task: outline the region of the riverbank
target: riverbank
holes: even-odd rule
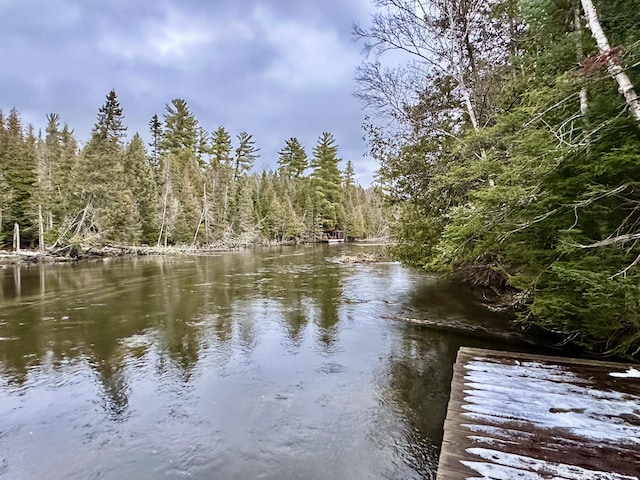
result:
[[[82,248],[70,246],[54,250],[36,251],[31,250],[11,251],[0,251],[0,266],[23,264],[50,263],[61,263],[104,258],[129,257],[159,255],[203,255],[234,251],[249,248],[273,245],[247,245],[245,246],[212,246],[202,247],[180,246],[159,247],[139,246],[110,246]]]
[[[147,246],[109,245],[98,247],[87,247],[71,245],[55,248],[50,248],[43,251],[24,249],[17,251],[0,250],[0,266],[23,264],[52,263],[61,263],[104,258],[119,257],[154,256],[158,255],[177,256],[206,255],[237,251],[255,248],[286,246],[291,246],[302,243],[311,244],[315,242],[267,241],[258,243],[225,241],[215,244],[203,246]],[[388,239],[376,239],[355,240],[353,243],[360,246],[376,246],[389,244]],[[378,260],[365,256],[364,260],[353,256],[348,258],[352,261],[369,262]]]

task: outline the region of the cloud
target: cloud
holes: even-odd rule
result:
[[[254,17],[265,33],[265,40],[277,53],[277,58],[264,74],[265,79],[289,88],[302,89],[332,89],[349,82],[353,73],[353,66],[357,61],[357,57],[351,49],[346,48],[335,30],[327,29],[303,20],[291,20],[277,21],[273,13],[263,6],[257,6],[254,12]]]
[[[161,0],[153,2],[78,0],[0,0],[0,65],[4,66],[0,84],[0,110],[17,107],[25,121],[43,128],[47,112],[55,112],[75,130],[79,140],[86,141],[107,92],[113,88],[117,90],[131,136],[136,131],[148,138],[148,122],[153,114],[164,114],[164,106],[174,98],[185,98],[202,126],[210,131],[223,124],[234,136],[242,130],[253,134],[263,153],[257,165],[275,169],[279,149],[287,138],[297,136],[310,153],[322,131],[332,132],[339,144],[342,158],[354,161],[361,183],[369,183],[374,165],[362,156],[365,150],[361,129],[363,113],[352,95],[354,71],[360,61],[359,48],[351,39],[351,24],[366,20],[371,8],[369,0],[308,2],[296,0],[246,0],[242,2],[212,2],[204,0]]]

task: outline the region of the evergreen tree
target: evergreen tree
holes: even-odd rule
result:
[[[209,135],[207,131],[203,127],[199,127],[197,131],[196,156],[201,168],[203,168],[210,163],[210,159],[211,151]]]
[[[45,132],[45,140],[41,141],[38,148],[37,191],[35,203],[37,202],[41,209],[44,221],[45,236],[54,227],[54,223],[57,223],[62,213],[61,210],[62,201],[58,175],[62,160],[62,147],[59,115],[52,113],[47,115],[47,126]]]
[[[280,175],[297,178],[301,176],[308,166],[307,154],[297,138],[293,137],[285,141],[285,146],[280,150],[279,155],[278,164],[279,166],[278,171]]]
[[[339,228],[344,218],[340,204],[342,199],[342,179],[339,167],[340,159],[337,157],[338,147],[332,134],[324,132],[319,138],[316,146],[313,151],[314,156],[311,162],[313,170],[311,176],[313,180],[315,193],[318,199],[318,213],[321,217],[322,229],[328,230]]]
[[[81,187],[79,208],[86,212],[90,211],[94,214],[90,219],[83,215],[81,229],[86,229],[88,235],[94,236],[104,241],[127,242],[134,238],[138,220],[134,202],[125,176],[123,163],[124,151],[123,141],[126,129],[124,125],[124,116],[115,92],[111,90],[107,96],[105,103],[100,109],[89,141],[81,153]]]
[[[232,143],[230,134],[228,132],[223,126],[219,126],[213,134],[211,149],[211,165],[215,170],[223,166],[230,166],[231,162]]]
[[[97,121],[93,128],[91,140],[97,143],[104,143],[108,142],[117,145],[122,145],[126,134],[126,128],[124,124],[124,117],[122,108],[120,106],[115,90],[111,90],[107,95],[105,103],[99,110]]]
[[[74,136],[74,132],[65,124],[60,134],[61,155],[59,164],[55,167],[55,188],[59,192],[60,200],[60,220],[71,214],[73,209],[73,201],[79,197],[80,193],[79,185],[77,181],[72,181],[77,175],[79,169],[78,148],[77,142]]]
[[[234,164],[234,178],[237,179],[244,173],[249,172],[255,164],[255,160],[259,157],[259,150],[261,149],[255,147],[255,141],[252,136],[246,132],[242,132],[237,136],[238,142],[238,146],[235,151]]]
[[[508,24],[520,39],[514,47],[462,11],[452,19],[453,8],[444,16],[454,47],[469,42],[471,48],[457,54],[464,70],[431,71],[427,76],[431,87],[404,104],[397,120],[404,123],[401,137],[371,127],[372,154],[382,161],[381,173],[389,199],[402,207],[402,215],[395,228],[399,238],[395,252],[407,262],[424,268],[463,275],[476,284],[507,289],[524,325],[535,324],[563,334],[592,350],[637,355],[640,350],[640,299],[637,288],[640,251],[637,243],[640,205],[635,186],[640,182],[638,128],[632,115],[621,114],[620,105],[630,105],[630,88],[623,97],[616,88],[627,80],[616,76],[622,67],[631,83],[638,86],[640,75],[632,67],[640,56],[640,15],[637,2],[598,3],[598,16],[610,45],[623,45],[625,49],[604,48],[589,38],[585,18],[593,30],[593,18],[581,14],[581,5],[594,6],[588,1],[571,2],[527,1],[518,10],[511,1],[484,2],[477,16],[485,25]],[[419,31],[401,23],[379,23],[383,16],[373,25],[394,27],[375,30],[389,39],[397,32],[400,38]],[[426,42],[437,42],[435,33],[425,29]],[[441,6],[465,6],[465,2],[442,2]],[[494,56],[498,51],[509,52],[510,57]],[[466,115],[455,114],[462,104]]]
[[[173,185],[165,186],[164,191],[171,192],[177,203],[177,210],[176,217],[171,230],[173,237],[173,241],[185,244],[191,244],[201,218],[204,181],[201,165],[197,155],[198,145],[198,122],[195,117],[190,111],[184,99],[175,99],[166,107],[164,137],[162,142],[163,154],[162,162],[167,162],[168,174],[164,175],[165,181],[171,181]]]
[[[133,196],[138,213],[140,224],[139,230],[135,232],[137,238],[136,239],[148,244],[154,243],[157,238],[158,227],[157,223],[158,195],[156,184],[154,180],[154,174],[147,160],[147,154],[144,148],[144,144],[140,136],[136,133],[127,148],[125,155],[125,174],[128,182],[128,186]]]
[[[10,188],[6,181],[6,168],[5,153],[8,142],[8,138],[5,125],[5,118],[1,109],[0,112],[0,242],[4,241],[4,236],[5,236],[3,228],[4,226],[3,221],[6,221],[6,216],[10,207],[12,197]]]
[[[178,155],[186,151],[195,155],[197,147],[198,122],[189,109],[186,100],[178,98],[165,106],[166,111],[164,117],[165,124],[164,131],[164,136],[162,140],[161,145],[163,151],[174,155]]]
[[[150,156],[151,160],[151,164],[155,172],[158,172],[160,165],[160,154],[161,144],[163,136],[163,129],[162,124],[159,119],[157,114],[151,118],[149,125],[150,132],[152,140],[149,144],[151,148]]]
[[[355,179],[355,172],[353,164],[350,160],[347,162],[344,174],[344,184],[346,189],[348,189],[352,186],[354,185]]]
[[[34,226],[34,214],[32,200],[37,180],[36,175],[37,164],[35,140],[32,127],[29,127],[29,134],[25,139],[18,111],[14,107],[8,115],[0,143],[0,169],[6,183],[6,188],[10,194],[11,202],[3,215],[3,222],[4,227],[2,235],[5,245],[11,245],[13,228],[16,222],[21,230],[21,239],[23,244],[32,244],[37,237],[37,230]]]

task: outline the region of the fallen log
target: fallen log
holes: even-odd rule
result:
[[[441,321],[429,319],[420,319],[385,315],[381,317],[386,320],[390,320],[417,325],[439,331],[451,333],[470,335],[479,338],[493,340],[497,339],[521,343],[534,344],[534,340],[527,337],[524,332],[514,331],[494,330],[481,325],[475,325],[452,321]]]

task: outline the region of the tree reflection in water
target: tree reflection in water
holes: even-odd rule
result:
[[[182,460],[181,474],[201,472],[201,476],[251,476],[267,466],[276,478],[312,477],[318,472],[338,478],[348,472],[373,478],[428,478],[433,473],[441,437],[453,356],[462,339],[382,320],[381,316],[406,314],[447,315],[430,302],[446,292],[434,294],[425,275],[409,272],[396,264],[344,265],[334,261],[348,245],[334,249],[311,247],[250,251],[209,257],[113,259],[101,262],[0,269],[0,420],[19,433],[26,424],[41,435],[27,440],[0,438],[0,448],[58,448],[56,456],[68,451],[84,451],[86,460],[140,470],[120,470],[120,476],[135,476],[154,464],[158,476],[175,473],[176,466],[158,467],[171,454]],[[34,413],[33,425],[7,405],[24,404],[47,413]],[[52,443],[41,426],[58,418],[71,426],[57,425],[58,441]],[[198,455],[185,453],[192,445],[199,445]],[[154,456],[159,449],[167,450],[162,458]],[[91,430],[87,437],[77,437],[85,429]],[[15,465],[19,457],[6,453]],[[91,456],[98,451],[103,461]]]

